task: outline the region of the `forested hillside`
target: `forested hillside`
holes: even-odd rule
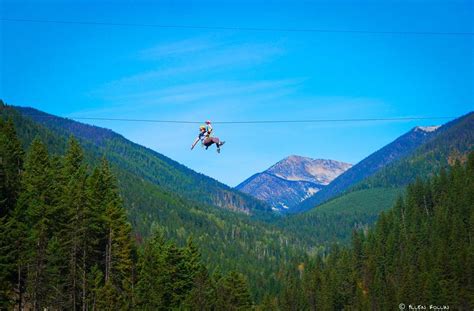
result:
[[[420,176],[424,177],[432,174],[442,168],[454,163],[456,160],[465,161],[469,153],[474,150],[474,111],[445,125],[438,129],[438,134],[432,139],[415,150],[413,154],[392,163],[356,186],[355,189],[378,187],[396,187],[406,185],[414,181]]]
[[[306,250],[310,247],[305,240],[296,234],[288,232],[269,223],[250,218],[244,213],[236,212],[189,200],[147,180],[115,162],[109,160],[112,172],[117,176],[117,181],[128,218],[132,225],[133,233],[139,241],[149,236],[157,229],[164,233],[165,237],[174,241],[180,246],[184,246],[188,237],[192,235],[202,254],[204,263],[212,270],[219,269],[224,272],[238,270],[248,278],[251,285],[253,297],[259,298],[266,291],[277,292],[281,285],[275,280],[275,275],[290,258],[305,256]],[[53,156],[63,155],[67,149],[66,135],[60,135],[29,119],[24,117],[11,107],[3,106],[0,110],[3,118],[12,118],[24,149],[28,148],[35,137],[39,137]],[[99,165],[105,155],[92,143],[83,139],[79,142],[84,149],[84,160],[90,167]],[[115,157],[109,151],[106,158]]]
[[[0,309],[33,310],[154,310],[163,309],[212,308],[217,310],[248,309],[253,305],[246,279],[240,274],[233,272],[223,275],[219,273],[210,274],[201,260],[199,252],[190,238],[185,247],[179,247],[164,238],[159,230],[142,245],[137,245],[133,238],[131,226],[128,222],[116,181],[105,158],[97,167],[89,168],[83,160],[83,151],[76,140],[70,138],[65,156],[51,156],[39,137],[34,140],[28,150],[26,156],[16,135],[13,122],[0,120],[0,289]]]
[[[334,243],[349,244],[353,229],[366,229],[373,225],[381,212],[390,208],[396,200],[403,192],[403,188],[376,188],[352,192],[325,203],[311,210],[279,219],[278,224],[286,230],[292,232],[298,232],[311,245],[319,246],[320,250]]]
[[[318,257],[314,260],[302,263],[287,275],[285,282],[288,286],[278,300],[266,299],[265,304],[268,309],[279,307],[284,310],[394,310],[403,305],[407,309],[422,306],[427,310],[434,307],[440,310],[472,310],[474,306],[474,236],[474,153],[471,153],[465,164],[461,165],[459,161],[448,171],[443,169],[435,176],[425,181],[419,180],[409,186],[406,195],[397,202],[391,210],[382,214],[374,228],[367,231],[356,231],[350,248],[334,247],[326,257]]]
[[[196,172],[161,154],[132,142],[110,130],[77,122],[72,120],[58,117],[31,108],[21,107],[11,107],[45,127],[56,135],[67,139],[72,134],[82,142],[86,142],[97,154],[106,156],[110,162],[147,181],[160,186],[164,190],[181,195],[185,198],[198,202],[250,213],[256,210],[265,210],[269,207],[247,195],[239,192],[204,175]]]
[[[116,309],[190,309],[210,306],[216,310],[228,310],[238,304],[243,310],[262,302],[262,309],[303,310],[316,306],[322,309],[383,309],[407,293],[398,290],[406,283],[423,289],[426,297],[442,290],[443,285],[428,289],[427,280],[409,276],[422,267],[433,265],[436,269],[428,280],[439,278],[442,285],[456,278],[457,288],[468,287],[458,295],[448,291],[441,296],[461,306],[471,305],[466,299],[472,292],[472,284],[439,266],[440,261],[427,258],[425,252],[436,253],[438,248],[423,249],[428,244],[439,243],[454,255],[460,247],[473,248],[464,239],[471,230],[472,192],[464,189],[472,184],[473,159],[467,160],[467,152],[472,149],[472,114],[445,127],[437,136],[414,152],[426,166],[418,166],[415,160],[397,168],[425,176],[430,176],[429,166],[446,167],[458,160],[466,164],[466,169],[458,165],[450,172],[410,186],[404,199],[378,221],[375,229],[371,229],[380,212],[386,211],[405,190],[404,183],[384,177],[385,183],[360,184],[357,189],[307,212],[287,217],[278,217],[264,212],[252,198],[249,202],[256,205],[248,209],[228,209],[205,203],[209,197],[193,200],[161,184],[160,170],[177,183],[182,178],[197,178],[193,171],[188,177],[186,168],[178,169],[142,147],[130,157],[134,144],[122,140],[114,147],[115,133],[67,121],[83,137],[73,138],[65,127],[41,124],[19,113],[16,109],[2,104],[0,108],[0,278],[1,308],[10,308],[21,301],[24,307],[62,309],[103,307],[109,305]],[[465,265],[464,259],[472,255],[461,253],[452,259],[443,257],[448,267]],[[441,236],[433,231],[440,221],[450,229]],[[200,182],[211,181],[218,191],[227,191],[214,180],[201,176]],[[144,175],[149,163],[156,171],[157,179]],[[239,198],[234,205],[243,204],[248,199],[237,192],[231,192]],[[354,229],[358,230],[351,248],[345,248]],[[102,134],[95,140],[82,132]],[[395,163],[389,175],[398,178]],[[456,237],[462,243],[450,246]],[[392,289],[395,294],[380,298]],[[459,234],[454,232],[455,225],[461,229]],[[459,200],[450,201],[457,192]],[[414,212],[421,206],[424,214]],[[389,253],[382,245],[391,245]]]
[[[338,243],[350,241],[351,232],[355,228],[367,228],[377,221],[379,213],[392,206],[407,184],[414,182],[417,178],[430,176],[441,168],[446,168],[457,160],[465,161],[468,153],[474,149],[474,112],[443,125],[443,126],[436,130],[436,134],[422,136],[413,131],[392,143],[397,145],[399,149],[403,149],[403,144],[407,141],[414,142],[415,137],[423,137],[426,142],[417,148],[409,155],[393,162],[380,170],[372,176],[349,188],[346,193],[308,211],[281,219],[279,224],[289,232],[298,232],[314,245],[328,245],[332,242]],[[357,164],[338,178],[342,178],[353,169],[359,170],[361,164]],[[360,163],[364,163],[373,158],[371,155]],[[373,154],[376,155],[388,147],[393,148],[389,146]],[[333,182],[337,183],[338,179]]]
[[[302,202],[295,208],[294,212],[299,212],[310,209],[343,193],[359,182],[369,177],[393,162],[410,154],[418,147],[438,134],[438,131],[428,130],[425,128],[417,127],[398,138],[353,166],[334,180],[333,182],[311,197]]]

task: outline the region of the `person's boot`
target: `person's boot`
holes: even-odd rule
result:
[[[219,147],[225,144],[225,141],[221,141],[219,144]]]
[[[220,147],[218,145],[217,149],[217,152],[220,153]]]

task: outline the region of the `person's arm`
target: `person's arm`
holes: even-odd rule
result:
[[[199,141],[200,140],[200,136],[198,136],[193,143],[191,147],[191,150],[193,150],[195,146]]]
[[[212,126],[210,124],[208,125],[207,126],[207,130],[206,135],[208,138],[211,134],[213,130]]]

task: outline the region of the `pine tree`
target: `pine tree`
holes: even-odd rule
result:
[[[103,273],[100,268],[96,263],[93,267],[92,265],[90,272],[88,276],[89,292],[87,299],[87,304],[91,310],[98,310],[98,304],[101,299],[100,295],[102,287],[103,281]]]
[[[0,309],[10,309],[12,305],[13,301],[14,293],[12,289],[14,288],[15,270],[15,257],[13,252],[14,248],[12,245],[13,242],[10,235],[12,231],[11,220],[4,216],[0,218]]]
[[[10,118],[7,122],[0,121],[0,217],[4,216],[15,207],[18,197],[20,189],[20,173],[22,169],[24,153],[20,142],[17,137],[13,122]]]
[[[165,307],[164,294],[166,289],[165,284],[165,254],[166,248],[164,238],[159,232],[155,232],[146,242],[139,257],[138,268],[138,281],[136,286],[138,298],[138,305],[140,309],[147,310],[158,310]]]
[[[68,306],[68,298],[65,292],[64,281],[66,274],[66,267],[64,263],[65,262],[64,258],[65,256],[62,244],[57,236],[53,236],[48,242],[46,253],[46,260],[47,264],[46,271],[48,288],[46,300],[46,304],[53,310],[60,310]]]
[[[106,292],[110,292],[111,288],[118,291],[120,294],[119,300],[123,302],[123,307],[130,303],[133,304],[132,285],[133,280],[132,275],[133,266],[132,257],[132,252],[131,227],[127,220],[125,212],[118,191],[115,179],[112,174],[108,163],[104,160],[100,169],[101,173],[101,180],[104,186],[105,220],[104,220],[106,232],[105,265],[105,284],[108,288]]]
[[[297,274],[294,273],[297,271],[289,271],[285,279],[285,286],[279,298],[280,300],[280,304],[283,310],[301,310],[306,309],[306,300],[304,296],[304,291],[308,294],[310,294],[311,290],[310,288],[307,288],[303,291],[302,281]]]
[[[244,276],[236,272],[232,271],[224,277],[218,280],[217,279],[216,298],[216,310],[247,310],[252,308],[253,304],[246,279],[245,280]]]
[[[191,290],[187,295],[185,300],[182,305],[184,309],[197,310],[203,311],[213,309],[216,303],[216,299],[213,286],[212,281],[207,270],[202,268],[198,273],[194,275],[193,282],[193,286]]]
[[[474,208],[472,208],[474,205],[474,152],[471,152],[468,158],[466,165],[466,174],[467,178],[466,187],[468,190],[466,196],[465,203],[467,207],[470,207],[470,211],[466,213],[467,232],[468,236],[467,239],[466,256],[464,260],[466,283],[465,289],[467,293],[466,298],[465,304],[467,305],[474,306],[474,265],[471,264],[474,262]]]
[[[200,252],[194,243],[191,235],[187,240],[187,244],[184,250],[186,267],[186,274],[188,279],[187,283],[187,292],[185,300],[183,303],[183,307],[195,310],[207,310],[214,306],[215,302],[214,294],[214,290],[210,276],[205,266],[203,265]]]
[[[95,167],[88,179],[87,184],[88,198],[89,204],[88,217],[90,220],[88,224],[91,236],[92,236],[89,242],[92,249],[90,261],[92,266],[96,265],[101,271],[105,271],[105,261],[104,256],[107,243],[106,216],[107,196],[107,185],[103,180],[103,175],[99,167]]]
[[[87,194],[87,176],[86,169],[83,164],[83,152],[77,140],[71,137],[68,146],[64,160],[61,178],[62,184],[61,214],[66,217],[63,221],[64,226],[57,231],[62,233],[63,247],[67,260],[68,272],[68,276],[66,284],[68,299],[68,307],[75,310],[81,307],[83,310],[87,309],[87,297],[88,291],[87,284],[89,267],[87,263],[89,249],[88,245],[89,241],[89,237],[87,228],[89,220],[86,216],[90,204]]]
[[[307,308],[310,310],[315,310],[319,309],[321,302],[320,303],[321,288],[322,268],[323,264],[320,258],[318,257],[312,262],[308,263],[304,269],[302,284],[302,291],[304,295],[304,298],[307,303]]]
[[[197,247],[194,243],[192,236],[190,236],[187,241],[186,247],[184,249],[184,259],[185,263],[184,268],[184,272],[186,276],[185,284],[184,288],[187,293],[195,286],[195,280],[198,275],[203,276],[202,271],[203,273],[206,269],[201,260],[201,255]]]
[[[117,287],[113,284],[111,280],[107,280],[104,285],[97,292],[97,299],[95,304],[98,310],[114,311],[117,310],[127,310],[125,301],[123,296]]]
[[[17,219],[12,218],[13,211],[16,205],[20,190],[20,176],[23,164],[23,159],[24,153],[15,131],[11,118],[5,123],[0,118],[0,308],[9,309],[14,296],[13,290],[16,278],[17,258],[17,254],[15,251],[15,246],[17,242],[14,238],[17,233],[16,230],[20,224]]]
[[[25,171],[22,181],[22,188],[24,189],[19,198],[19,208],[26,211],[26,223],[29,228],[28,245],[28,252],[20,255],[28,258],[28,266],[27,287],[28,295],[31,304],[34,309],[41,309],[46,306],[48,286],[47,281],[47,273],[46,266],[48,241],[51,236],[51,230],[54,219],[54,208],[52,205],[52,190],[50,161],[47,149],[39,139],[35,139],[32,144],[28,153],[25,165]]]
[[[257,306],[256,310],[261,311],[273,311],[280,310],[278,307],[278,303],[277,298],[272,295],[267,294],[267,295],[264,296],[261,303]]]
[[[1,287],[6,291],[1,291],[2,297],[2,304],[7,302],[9,306],[12,299],[16,309],[20,310],[23,306],[26,281],[26,269],[28,258],[26,255],[29,248],[28,240],[29,234],[29,228],[26,219],[26,211],[18,204],[8,217],[3,217],[1,221],[0,241],[1,241],[0,247],[1,253],[2,267],[8,272],[7,277],[2,283],[5,288]],[[4,308],[9,310],[9,307]]]
[[[172,243],[168,243],[165,255],[165,282],[166,286],[164,296],[165,305],[172,308],[174,307],[178,307],[185,298],[187,293],[190,288],[190,283],[192,282],[187,274],[186,264],[184,251]]]

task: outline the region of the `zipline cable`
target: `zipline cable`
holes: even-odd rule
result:
[[[267,124],[290,123],[317,123],[361,122],[388,121],[404,121],[427,120],[440,120],[453,119],[456,117],[440,116],[434,117],[405,117],[383,118],[360,118],[338,119],[311,119],[289,120],[260,120],[238,121],[213,121],[212,124]],[[202,124],[204,121],[172,120],[142,119],[118,118],[88,117],[62,117],[64,118],[74,120],[108,121],[131,122],[165,123],[184,124]],[[57,118],[59,117],[51,115],[29,114],[22,114],[25,116],[43,118]]]
[[[42,19],[0,18],[0,21],[7,22],[21,22],[36,23],[59,24],[85,25],[94,26],[108,26],[131,27],[142,27],[168,29],[185,29],[208,30],[239,31],[272,32],[290,32],[313,33],[337,33],[360,34],[399,35],[425,35],[434,36],[438,35],[445,36],[474,36],[474,32],[450,32],[428,31],[379,31],[361,30],[339,29],[300,28],[277,28],[255,27],[240,27],[193,25],[177,25],[157,24],[135,23],[120,23],[106,22],[84,21],[56,20]]]

